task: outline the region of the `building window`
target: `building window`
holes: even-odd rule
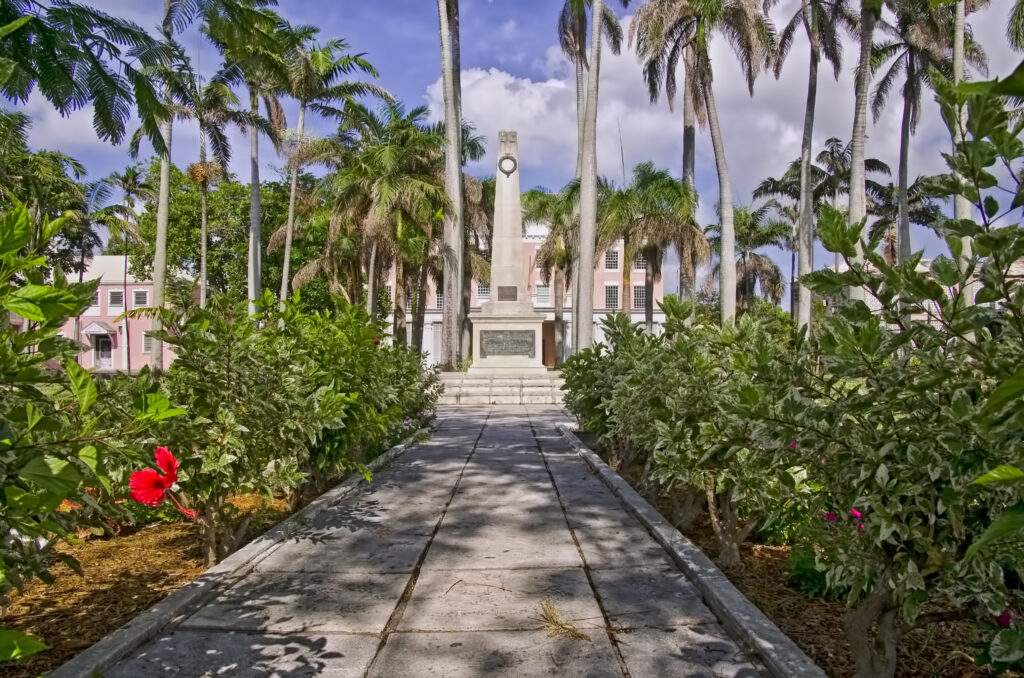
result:
[[[617,309],[619,306],[619,289],[617,285],[606,285],[605,290],[605,309]]]
[[[647,264],[645,256],[641,253],[636,255],[634,259],[634,270],[646,270]]]
[[[550,286],[546,285],[537,285],[536,290],[536,304],[542,306],[546,306],[550,304]]]
[[[443,309],[443,305],[444,299],[442,294],[437,294],[436,296],[436,300],[435,305],[436,309]]]
[[[100,304],[100,295],[98,290],[94,292],[92,300],[90,306],[93,307],[98,308]]]
[[[617,250],[605,251],[604,260],[604,267],[606,271],[615,271],[619,270],[619,254]]]
[[[152,343],[153,339],[147,332],[143,337],[143,348],[142,350],[144,354],[148,354],[152,353]]]
[[[633,309],[644,309],[646,304],[646,288],[642,285],[633,287],[632,303]]]
[[[124,294],[123,290],[110,290],[108,293],[108,307],[112,309],[117,308],[119,309],[124,307]]]
[[[478,298],[483,299],[489,299],[490,295],[490,289],[489,284],[478,284],[478,288],[477,292]]]
[[[148,290],[133,290],[133,308],[145,308],[149,306]]]

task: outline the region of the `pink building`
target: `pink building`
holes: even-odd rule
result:
[[[537,252],[545,240],[547,227],[537,224],[529,224],[524,237],[524,277],[534,308],[546,315],[542,330],[542,344],[543,362],[549,367],[555,367],[554,301],[552,287],[543,282],[540,268],[536,266]],[[594,341],[604,341],[601,322],[606,315],[613,312],[624,312],[622,288],[625,265],[623,245],[621,240],[596,258],[593,295],[594,321]],[[428,283],[427,310],[425,316],[423,350],[433,356],[441,343],[442,302],[431,279]],[[645,289],[644,284],[646,265],[641,256],[629,263],[632,290],[630,316],[634,322],[644,322]],[[473,280],[470,317],[490,295],[489,286]],[[664,296],[664,281],[657,281],[654,286],[654,320],[657,332],[665,318],[657,304]],[[571,341],[571,321],[572,293],[567,284],[564,302],[566,331],[566,347]],[[390,295],[393,290],[393,279],[390,275],[385,282]],[[412,324],[411,312],[407,317],[408,327]]]
[[[89,348],[80,355],[79,361],[84,368],[100,371],[137,371],[152,359],[153,340],[144,333],[152,327],[151,319],[117,320],[126,310],[151,307],[153,299],[153,282],[146,280],[139,280],[130,275],[125,278],[123,257],[101,255],[93,258],[82,280],[101,280],[91,304],[78,319],[79,334],[77,339]],[[60,333],[67,338],[75,338],[76,318],[70,318]],[[162,366],[167,367],[175,356],[168,346],[164,346]]]

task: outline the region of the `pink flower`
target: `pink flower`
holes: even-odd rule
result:
[[[830,512],[826,513],[826,519],[830,522],[834,522],[838,519],[837,518],[836,514],[833,512]]]
[[[865,525],[862,523],[860,524],[859,525],[859,530],[863,531],[865,529]]]
[[[855,509],[851,508],[850,512],[855,518],[860,519],[862,516],[861,512],[860,512]]]
[[[798,445],[795,441],[790,443],[790,448],[793,449],[797,448]]]
[[[996,622],[1000,627],[1005,628],[1010,627],[1012,620],[1012,614],[1008,607],[1001,614],[996,617]]]
[[[132,473],[129,480],[130,496],[134,500],[151,507],[155,507],[169,497],[184,516],[192,521],[198,517],[198,511],[184,507],[170,491],[171,487],[177,482],[177,473],[179,462],[166,447],[157,447],[155,453],[155,460],[158,467],[165,475],[160,475],[155,469],[144,469]]]

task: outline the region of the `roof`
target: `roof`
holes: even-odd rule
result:
[[[102,284],[125,284],[125,257],[120,255],[97,255],[91,259],[83,276],[83,280],[89,281],[99,278]],[[152,281],[134,277],[130,272],[127,276],[127,283],[131,284],[148,283]]]

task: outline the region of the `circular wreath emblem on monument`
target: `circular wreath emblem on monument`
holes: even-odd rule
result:
[[[518,164],[516,159],[512,155],[506,154],[499,159],[498,164],[498,169],[507,177],[516,171]]]

